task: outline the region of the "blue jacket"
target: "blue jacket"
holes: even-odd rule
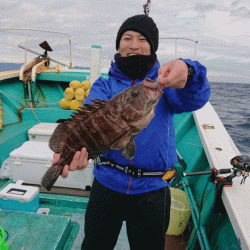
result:
[[[183,60],[188,64],[194,68],[194,75],[192,80],[188,81],[184,89],[171,89],[165,88],[163,94],[156,107],[155,116],[150,123],[147,128],[143,129],[135,138],[136,149],[134,158],[130,161],[124,158],[119,151],[113,150],[107,153],[103,154],[104,157],[115,160],[119,164],[125,165],[132,163],[133,167],[155,171],[164,171],[174,166],[177,161],[174,126],[173,125],[173,114],[193,111],[198,109],[205,105],[209,98],[210,94],[210,87],[206,75],[206,68],[196,61]],[[171,185],[165,182],[161,177],[132,177],[120,171],[103,165],[100,166],[96,165],[94,171],[95,178],[103,185],[118,192],[126,194],[138,194],[152,191]],[[129,87],[134,83],[137,84],[143,81],[145,78],[134,81],[119,70],[112,61],[108,80],[102,77],[96,80],[92,87],[88,97],[84,103],[91,103],[91,100],[96,98],[104,100],[108,100],[118,93]],[[160,66],[158,60],[154,67],[148,73],[145,77],[156,80],[158,75],[157,73]]]

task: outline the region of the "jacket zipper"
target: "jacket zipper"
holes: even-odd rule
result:
[[[132,181],[133,177],[131,175],[129,182],[129,183],[126,194],[128,195],[129,194],[130,188]],[[133,166],[132,162],[132,158],[130,161],[130,165],[132,165]]]
[[[133,177],[131,175],[129,182],[126,194],[128,195],[130,190],[130,188],[132,181]],[[135,86],[135,84],[137,80],[137,79],[133,80],[132,79],[132,83],[131,86]],[[130,160],[130,165],[134,165],[132,163],[132,160]]]

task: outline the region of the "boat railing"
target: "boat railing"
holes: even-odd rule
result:
[[[24,57],[24,61],[26,64],[27,60],[27,52],[31,50],[32,49],[28,49],[28,40],[29,38],[28,33],[29,31],[49,33],[50,34],[58,34],[67,36],[69,44],[69,52],[70,62],[68,67],[71,68],[72,68],[72,51],[71,38],[69,34],[65,32],[54,31],[41,29],[27,28],[0,28],[0,31],[21,31],[25,32],[25,45],[22,45],[18,44],[19,47],[24,48],[25,53]]]
[[[175,45],[174,54],[174,58],[177,59],[178,51],[178,41],[186,41],[194,43],[194,47],[193,58],[195,61],[197,54],[197,46],[198,42],[199,41],[188,38],[176,37],[161,37],[158,39],[163,40],[174,40]]]

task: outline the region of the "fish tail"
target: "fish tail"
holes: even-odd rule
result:
[[[63,167],[61,164],[53,164],[46,172],[42,178],[41,181],[41,186],[44,188],[48,191],[50,191],[53,186],[57,180],[60,174],[62,173]]]

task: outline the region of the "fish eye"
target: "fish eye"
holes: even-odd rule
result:
[[[134,98],[135,97],[139,95],[139,90],[134,90],[136,91],[131,92],[131,94]]]

